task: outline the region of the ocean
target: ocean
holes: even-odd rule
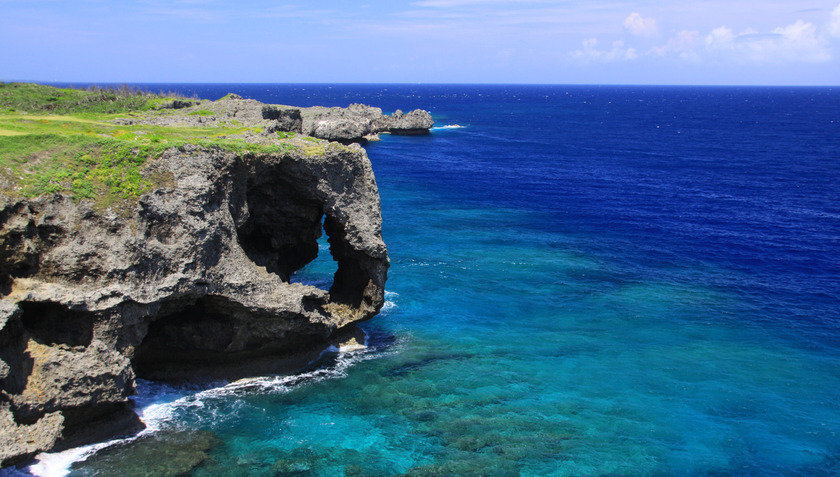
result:
[[[421,108],[431,111],[437,123],[429,136],[388,136],[366,146],[382,197],[383,233],[391,258],[385,310],[362,326],[369,337],[366,350],[331,350],[298,375],[265,377],[186,389],[140,381],[136,403],[150,430],[128,441],[44,456],[34,466],[19,470],[39,475],[348,476],[840,476],[840,88],[618,86],[161,84],[139,86],[215,100],[230,92],[268,103],[343,106],[360,101],[389,111]],[[335,267],[323,242],[321,256],[294,279],[328,287]]]

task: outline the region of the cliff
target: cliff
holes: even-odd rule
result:
[[[192,376],[233,378],[252,374],[276,372],[305,364],[337,330],[374,316],[382,308],[389,257],[382,239],[379,195],[370,162],[361,146],[332,143],[281,132],[304,127],[306,115],[294,110],[228,97],[216,104],[188,102],[177,115],[167,111],[129,115],[98,125],[106,132],[121,126],[168,123],[168,128],[236,120],[252,127],[215,135],[216,140],[176,141],[172,131],[160,155],[140,162],[141,192],[108,206],[74,194],[77,178],[58,193],[22,194],[28,186],[0,180],[0,251],[0,461],[6,466],[42,451],[71,446],[143,427],[128,404],[136,378],[181,379]],[[291,275],[317,256],[322,227],[329,237],[330,252],[338,267],[330,290],[290,282]],[[133,142],[147,140],[148,132],[137,130]],[[91,189],[113,187],[113,183],[93,183]],[[109,171],[104,163],[90,167],[94,171]],[[125,137],[123,128],[108,134]],[[211,112],[189,115],[190,110]],[[229,117],[231,106],[240,108]]]

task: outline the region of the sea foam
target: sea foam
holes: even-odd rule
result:
[[[398,307],[397,306],[396,300],[399,295],[395,292],[387,291],[386,289],[385,294],[385,302],[383,307],[380,311],[380,314],[388,314]]]
[[[297,374],[282,376],[265,376],[241,379],[230,383],[211,383],[201,387],[193,386],[178,386],[137,379],[137,395],[130,398],[135,403],[135,411],[147,427],[134,436],[66,450],[61,452],[38,454],[35,463],[23,469],[11,468],[0,470],[0,477],[9,477],[33,475],[41,477],[63,477],[69,474],[74,463],[83,461],[98,451],[114,445],[128,443],[163,429],[178,427],[179,417],[185,411],[203,409],[207,400],[246,394],[263,393],[287,393],[301,386],[327,380],[345,377],[348,369],[357,363],[375,357],[374,350],[369,347],[369,335],[365,333],[364,346],[344,347],[328,346],[309,366],[313,366],[331,355],[335,355],[327,365]]]

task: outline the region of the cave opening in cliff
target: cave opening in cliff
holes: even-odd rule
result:
[[[207,295],[199,297],[183,298],[167,305],[166,310],[153,318],[139,343],[135,346],[132,358],[132,365],[137,377],[149,380],[180,383],[209,383],[263,374],[272,374],[302,368],[315,359],[323,348],[321,331],[308,328],[297,312],[260,313],[228,297],[217,295]]]
[[[291,281],[315,286],[329,292],[331,301],[357,308],[360,304],[364,296],[364,290],[370,281],[370,277],[356,257],[354,248],[347,241],[346,232],[342,223],[326,214],[323,219],[322,232],[317,241],[319,254],[303,268],[294,274]]]
[[[301,283],[314,286],[328,292],[332,302],[357,308],[365,298],[365,290],[371,283],[371,277],[365,261],[365,255],[354,248],[350,241],[345,218],[339,217],[324,204],[323,200],[293,180],[294,174],[265,174],[254,179],[255,183],[249,183],[246,194],[248,218],[237,228],[238,241],[245,253],[254,263],[279,276],[283,281]]]
[[[327,291],[332,287],[334,278],[337,271],[338,265],[331,255],[330,250],[329,238],[323,229],[323,219],[321,222],[321,233],[317,240],[318,251],[317,256],[303,267],[292,274],[290,282],[314,286],[323,290]]]
[[[63,305],[49,302],[21,302],[19,306],[22,310],[21,323],[30,336],[38,342],[46,345],[89,346],[93,338],[94,316],[90,313],[74,311]]]
[[[324,221],[324,229],[329,238],[330,252],[337,265],[332,284],[329,289],[331,302],[343,304],[356,308],[360,306],[365,296],[365,290],[371,282],[371,277],[358,258],[358,252],[348,243],[346,227],[339,221],[327,216]]]
[[[323,212],[321,203],[315,200],[306,198],[291,185],[279,187],[275,184],[250,187],[247,194],[248,218],[237,230],[239,244],[251,260],[256,264],[277,275],[284,281],[288,282],[294,272],[300,269],[318,256],[318,239],[321,234]]]
[[[149,324],[148,330],[136,350],[134,358],[135,371],[139,377],[154,379],[158,377],[154,373],[167,373],[167,367],[195,360],[209,361],[216,355],[225,351],[235,339],[236,331],[233,319],[238,310],[227,300],[221,297],[205,296],[183,306],[172,312],[157,318]]]

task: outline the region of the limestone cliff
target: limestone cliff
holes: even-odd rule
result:
[[[315,155],[301,149],[272,154],[238,153],[208,146],[181,145],[167,150],[147,171],[170,178],[166,185],[147,193],[128,211],[101,210],[59,194],[30,198],[0,196],[0,460],[5,466],[44,450],[94,439],[92,423],[107,423],[99,437],[140,425],[127,405],[136,377],[178,378],[198,372],[227,377],[274,371],[293,362],[296,354],[312,349],[341,327],[374,316],[383,305],[388,256],[381,235],[380,201],[370,162],[361,146],[331,144]],[[338,270],[329,291],[289,281],[291,275],[316,256],[323,223]],[[259,120],[284,122],[301,127],[300,115],[282,113],[266,118],[261,110]]]

